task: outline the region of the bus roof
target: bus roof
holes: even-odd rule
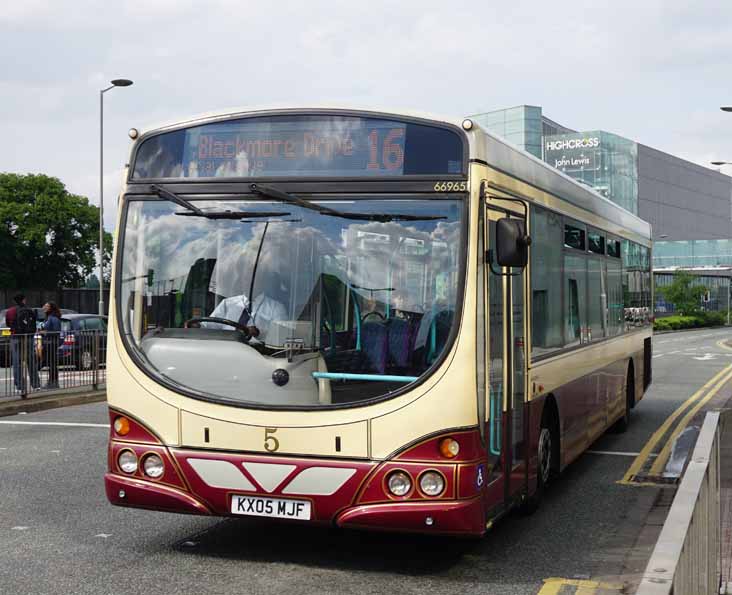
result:
[[[651,239],[651,228],[650,224],[588,187],[581,184],[557,169],[486,130],[473,120],[473,127],[468,133],[470,160],[479,160],[494,168],[564,200],[576,206],[598,215],[647,239]],[[241,107],[209,112],[173,121],[139,130],[138,140],[149,134],[171,129],[198,125],[211,121],[230,119],[247,115],[260,114],[293,113],[311,111],[371,114],[375,116],[407,117],[449,124],[462,128],[462,123],[465,119],[410,110],[396,109],[384,109],[342,104],[334,105],[321,104],[306,106],[276,105]]]

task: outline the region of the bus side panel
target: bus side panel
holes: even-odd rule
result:
[[[560,421],[560,444],[561,448],[560,465],[562,469],[580,455],[587,445],[587,427],[586,420],[589,413],[587,408],[588,402],[588,394],[592,387],[590,375],[581,377],[562,386],[553,391],[554,396],[557,403]]]

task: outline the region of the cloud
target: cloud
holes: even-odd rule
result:
[[[8,171],[43,171],[60,177],[72,191],[96,198],[98,182],[99,90],[113,77],[129,77],[135,85],[105,94],[105,196],[116,197],[129,147],[127,129],[230,106],[278,104],[357,103],[372,106],[462,115],[525,103],[543,106],[546,115],[575,129],[605,129],[672,153],[695,158],[710,155],[731,159],[732,115],[719,113],[718,106],[731,100],[726,72],[732,60],[732,25],[729,2],[713,1],[692,5],[680,0],[562,5],[518,0],[510,3],[437,2],[409,0],[399,3],[274,2],[142,0],[116,2],[30,0],[5,6],[0,15],[0,60],[3,64],[3,80],[0,84],[1,168]]]

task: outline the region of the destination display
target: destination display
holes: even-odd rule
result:
[[[463,142],[456,132],[443,128],[375,118],[332,116],[296,116],[289,115],[229,120],[166,133],[151,137],[143,142],[136,157],[132,178],[238,178],[279,176],[286,177],[345,177],[462,174],[464,169]]]

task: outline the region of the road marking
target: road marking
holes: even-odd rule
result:
[[[721,348],[730,351],[732,351],[732,347],[726,344],[726,339],[725,341],[724,339],[717,342],[716,345]]]
[[[29,527],[27,526],[15,526],[11,528],[11,530],[22,531],[29,529]]]
[[[715,396],[723,386],[732,379],[732,372],[726,375],[701,400],[689,410],[672,432],[663,448],[654,462],[649,472],[652,477],[661,474],[670,456],[673,444],[678,436],[687,426],[691,420],[701,408]]]
[[[94,536],[94,537],[98,538],[102,538],[106,539],[112,536],[112,534],[101,533]]]
[[[732,363],[716,374],[698,390],[675,410],[654,433],[628,469],[622,479],[618,481],[619,484],[630,485],[639,485],[632,481],[633,477],[641,470],[646,462],[649,458],[652,451],[660,441],[677,418],[681,416],[687,408],[691,406],[703,393],[723,376],[732,371]]]
[[[558,595],[563,592],[567,592],[563,587],[576,587],[575,595],[590,595],[595,593],[600,589],[617,591],[619,594],[623,588],[623,584],[613,583],[608,583],[597,581],[582,579],[547,578],[543,580],[544,584],[537,595]]]
[[[618,456],[635,457],[641,453],[637,452],[629,452],[609,451],[589,450],[585,452],[589,453],[587,454],[608,455]]]
[[[42,426],[54,426],[77,427],[91,427],[110,428],[109,424],[100,424],[76,422],[39,422],[17,421],[10,421],[0,420],[0,424],[7,425],[19,425]]]
[[[654,359],[657,358],[663,357],[665,354],[661,353],[663,354],[657,354],[652,356]]]
[[[712,360],[716,358],[716,354],[706,353],[704,354],[706,355],[699,357],[694,356],[693,359],[700,361],[705,361]]]

